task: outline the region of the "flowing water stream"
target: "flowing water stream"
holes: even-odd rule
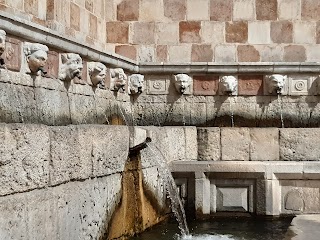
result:
[[[279,111],[281,123],[281,127],[284,128],[283,112],[282,107],[282,99],[281,94],[277,94],[277,98],[278,102]]]

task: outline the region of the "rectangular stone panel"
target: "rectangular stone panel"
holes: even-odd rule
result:
[[[205,95],[203,96],[210,95],[216,95],[217,93],[218,88],[219,76],[214,76],[202,75],[198,75],[200,76],[195,75],[193,78],[193,85],[194,87],[193,92],[194,90],[194,95]]]
[[[2,56],[4,59],[7,69],[15,71],[20,71],[21,63],[21,59],[22,55],[21,50],[21,41],[12,37],[7,36],[6,39],[6,47],[5,51]]]
[[[211,127],[213,128],[197,128],[198,153],[198,160],[203,161],[215,161],[220,160],[221,156],[220,141],[220,128],[215,128]]]
[[[221,160],[226,161],[233,160],[237,160],[248,161],[249,159],[250,134],[248,128],[221,128],[221,150],[222,154],[221,156]]]
[[[146,76],[145,79],[147,83],[147,94],[156,94],[154,95],[161,94],[167,94],[169,93],[169,89],[170,81],[169,77],[157,76]]]
[[[239,75],[238,78],[238,95],[250,95],[254,96],[259,95],[263,95],[263,75]]]
[[[309,95],[309,91],[311,87],[312,82],[315,78],[315,77],[308,75],[289,75],[289,95]]]
[[[217,187],[217,211],[247,212],[248,210],[248,189],[244,187],[242,188],[238,188],[228,187],[230,188],[224,187]]]

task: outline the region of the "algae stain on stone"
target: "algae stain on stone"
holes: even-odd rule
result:
[[[129,237],[142,232],[148,228],[164,220],[168,217],[167,211],[161,208],[157,203],[156,197],[149,191],[144,188],[140,156],[139,154],[132,157],[127,162],[123,173],[122,184],[122,198],[109,223],[108,235],[105,239],[109,240],[114,239],[126,239]]]

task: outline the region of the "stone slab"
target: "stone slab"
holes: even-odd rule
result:
[[[249,159],[250,134],[248,128],[222,128],[221,131],[221,160],[225,161],[226,160],[239,160],[248,161]]]
[[[201,161],[216,161],[221,159],[220,137],[220,128],[197,128],[198,154],[198,160]]]
[[[97,116],[96,112],[96,108],[94,98],[93,96],[89,96],[74,94],[68,93],[69,98],[70,110],[71,120],[72,124],[91,124],[96,122],[96,116]]]
[[[0,124],[0,185],[1,183],[0,195],[4,195],[31,190],[37,188],[41,188],[47,185],[49,181],[50,146],[50,141],[48,127],[41,125],[11,124]]]
[[[299,161],[320,160],[320,151],[319,149],[320,141],[319,139],[320,129],[316,128],[311,129],[311,128],[307,129],[297,128],[288,128],[284,129],[280,129],[280,160],[293,161]]]

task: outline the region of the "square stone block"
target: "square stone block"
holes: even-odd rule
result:
[[[250,135],[251,139],[250,144],[250,160],[256,161],[273,160],[279,160],[279,132],[278,128],[251,128],[250,131]]]
[[[316,78],[311,76],[305,75],[295,75],[297,76],[292,75],[294,76],[289,76],[289,95],[308,95],[309,90],[311,86],[312,80]]]
[[[248,161],[249,159],[250,138],[249,129],[247,128],[221,128],[221,143],[222,159],[220,160],[241,160]]]
[[[147,83],[147,94],[156,94],[154,95],[161,94],[167,94],[169,93],[169,89],[170,81],[169,76],[168,78],[164,78],[159,76],[146,76],[145,79]]]
[[[228,211],[247,212],[248,210],[248,188],[244,187],[235,188],[231,187],[217,187],[217,202],[216,200],[217,206],[217,211]]]
[[[202,95],[206,96],[211,95],[216,95],[217,93],[218,88],[219,76],[209,76],[203,75],[201,76],[195,76],[193,77],[194,81],[193,80],[194,89],[193,87],[194,93],[194,95]]]

